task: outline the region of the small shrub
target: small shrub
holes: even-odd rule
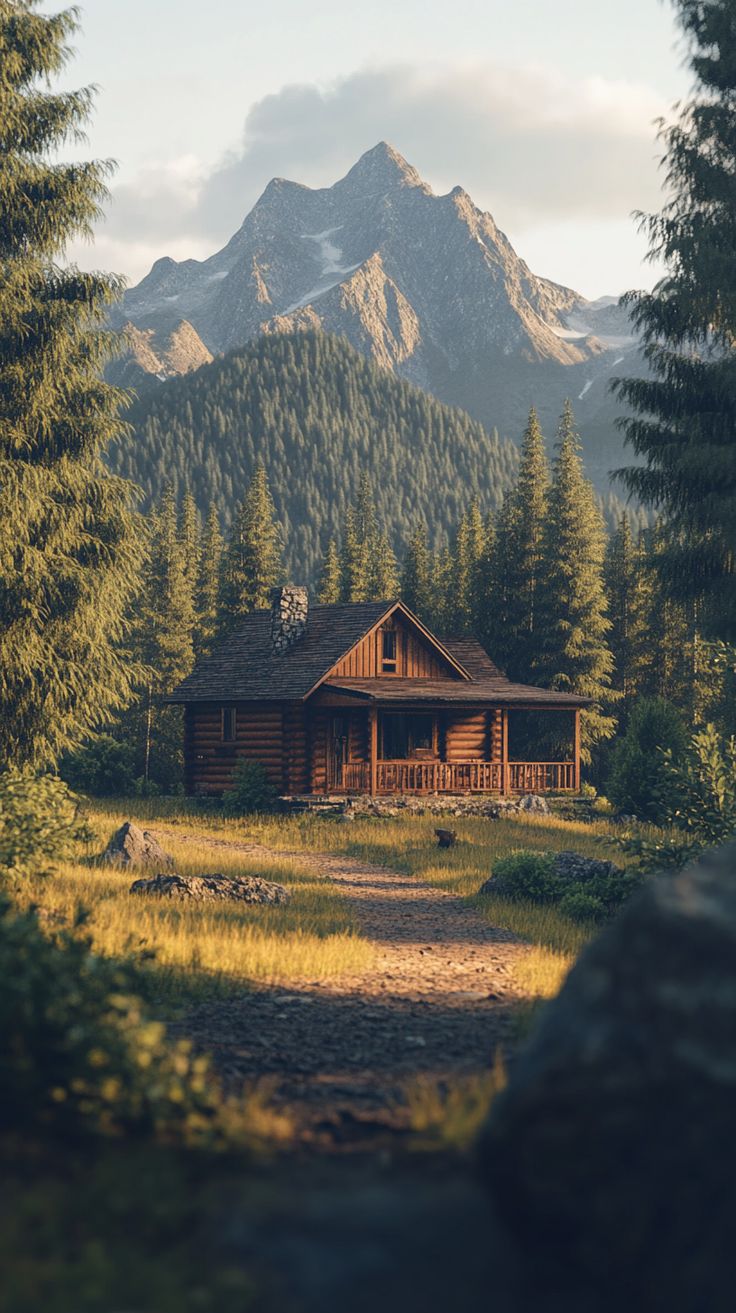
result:
[[[671,781],[665,757],[678,764],[687,750],[687,733],[685,723],[679,710],[660,698],[641,699],[632,712],[626,732],[613,747],[607,787],[608,796],[619,811],[654,824],[664,823],[668,811],[666,797]]]
[[[135,787],[135,750],[130,744],[122,743],[108,735],[101,735],[64,759],[60,768],[61,775],[72,789],[98,797],[121,796],[133,794]]]
[[[260,762],[240,760],[235,767],[232,778],[232,788],[223,794],[223,809],[226,815],[237,816],[258,812],[272,811],[276,805],[277,791],[269,782],[265,768]]]
[[[91,837],[89,830],[79,813],[79,801],[59,777],[12,769],[0,775],[0,874],[8,876],[26,876],[49,874],[52,860],[69,855],[78,845]]]
[[[558,884],[554,869],[554,858],[552,854],[523,850],[518,850],[495,862],[493,866],[491,890],[495,895],[514,901],[526,900],[538,903],[550,903],[558,900]]]
[[[494,863],[492,877],[485,892],[513,901],[527,901],[538,905],[553,904],[574,920],[601,920],[613,914],[642,883],[642,872],[611,867],[607,862],[590,865],[575,859],[572,864],[562,862],[562,854],[520,850]]]
[[[594,895],[585,891],[581,886],[577,886],[562,897],[559,903],[559,909],[562,914],[577,922],[595,921],[596,922],[603,921],[608,915],[607,909],[603,901]]]
[[[669,750],[664,755],[664,766],[671,805],[667,819],[679,828],[688,832],[692,839],[705,845],[722,842],[736,834],[736,737],[722,738],[714,725],[708,724],[691,738],[686,754],[680,760]]]
[[[48,1133],[64,1137],[92,1134],[146,1133],[169,1143],[215,1142],[225,1125],[226,1106],[209,1072],[207,1059],[193,1056],[188,1042],[167,1043],[164,1026],[148,1017],[136,990],[138,972],[135,963],[118,964],[96,955],[81,923],[49,938],[42,932],[34,909],[17,915],[6,901],[0,902],[0,1031],[5,1039],[0,1052],[0,1124],[8,1130]]]

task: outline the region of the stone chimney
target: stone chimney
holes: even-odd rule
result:
[[[290,584],[271,590],[271,643],[273,651],[278,655],[283,655],[303,636],[307,625],[309,604],[307,588]]]

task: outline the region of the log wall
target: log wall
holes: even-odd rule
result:
[[[186,707],[185,750],[186,789],[193,793],[220,793],[230,786],[234,767],[238,759],[257,761],[264,765],[270,782],[280,791],[286,787],[289,760],[284,747],[284,709],[279,703],[239,703],[236,707],[236,738],[230,742],[222,742],[222,706],[214,704],[197,704]]]
[[[444,728],[444,758],[447,762],[481,760],[488,761],[490,744],[489,727],[489,713],[485,710],[467,711],[451,711],[446,713]]]

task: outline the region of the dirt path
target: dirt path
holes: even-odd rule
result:
[[[512,1005],[523,996],[514,980],[516,962],[529,950],[506,931],[493,928],[458,897],[406,875],[345,856],[305,852],[277,852],[257,844],[215,839],[157,829],[159,839],[298,860],[327,876],[343,889],[364,935],[377,949],[370,968],[332,981],[304,982],[289,988],[261,988],[231,1001],[204,1005],[191,1013],[182,1027],[212,1053],[229,1082],[272,1075],[280,1097],[295,1111],[305,1135],[350,1143],[406,1126],[405,1085],[421,1074],[440,1080],[487,1072],[512,1023]]]

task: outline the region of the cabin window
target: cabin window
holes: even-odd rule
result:
[[[225,743],[231,743],[236,740],[237,730],[237,717],[236,708],[232,707],[225,707],[222,711],[222,741]]]
[[[429,758],[436,755],[436,723],[434,715],[417,713],[386,713],[381,719],[381,759],[386,760],[404,760],[414,758]]]
[[[398,635],[396,630],[392,628],[384,628],[381,632],[381,666],[382,672],[388,674],[397,673],[398,657]]]

